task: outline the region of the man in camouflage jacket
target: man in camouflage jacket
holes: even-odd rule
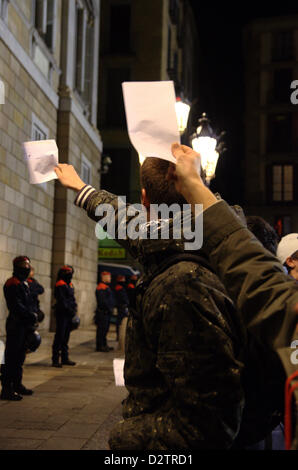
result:
[[[138,295],[137,301],[138,307],[129,317],[126,345],[125,381],[129,394],[124,403],[123,414],[124,420],[117,424],[111,433],[110,445],[113,450],[159,450],[229,448],[234,445],[242,425],[242,419],[245,397],[243,373],[244,367],[243,359],[247,340],[245,329],[234,306],[221,283],[212,270],[205,263],[199,264],[193,261],[181,261],[156,276],[145,291]],[[164,259],[174,253],[184,254],[184,242],[171,239],[132,240],[128,239],[118,241],[136,258],[143,264],[145,271],[144,282]],[[119,208],[117,196],[85,185],[80,181],[69,183],[56,171],[62,183],[79,191],[75,204],[85,209],[90,217],[97,222],[100,218],[95,212],[101,204],[111,204],[115,209],[117,227],[130,220],[120,211],[125,211],[126,207]],[[157,233],[161,227],[156,223]],[[153,225],[148,221],[148,228]]]

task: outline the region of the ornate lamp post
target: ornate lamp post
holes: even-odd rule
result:
[[[191,137],[192,148],[201,155],[201,166],[205,174],[206,181],[209,187],[211,181],[214,177],[219,156],[226,150],[224,142],[219,142],[225,134],[223,131],[219,136],[214,132],[210,124],[210,121],[207,117],[206,113],[203,113],[201,118],[198,120],[199,126],[196,131]]]
[[[181,96],[177,96],[175,105],[177,118],[178,122],[179,131],[181,135],[184,133],[187,127],[188,119],[190,111],[190,105],[187,101],[187,100],[181,98]]]

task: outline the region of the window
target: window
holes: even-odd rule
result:
[[[86,34],[86,45],[85,68],[85,72],[84,89],[83,98],[86,103],[92,103],[93,73],[93,51],[94,33],[94,29],[92,25],[88,24]]]
[[[33,141],[45,140],[49,139],[49,129],[39,120],[35,114],[32,114],[32,122],[31,137]],[[45,190],[47,189],[47,183],[44,183],[37,185],[38,186]]]
[[[131,48],[130,32],[131,30],[131,6],[128,4],[121,4],[117,5],[111,5],[110,14],[110,52],[113,53],[122,54],[129,53]]]
[[[286,201],[293,201],[293,165],[273,165],[273,202]]]
[[[127,68],[123,69],[118,69],[112,68],[107,70],[106,83],[106,95],[107,99],[106,104],[106,126],[111,127],[126,127],[126,120],[124,104],[123,97],[122,88],[121,84],[126,81],[130,81],[130,69]]]
[[[132,157],[131,150],[127,148],[121,148],[117,149],[113,148],[105,148],[105,154],[109,155],[112,161],[109,172],[101,177],[101,186],[108,191],[113,192],[117,194],[123,195],[129,198],[130,190],[130,185],[131,163]]]
[[[170,0],[169,3],[169,14],[173,24],[177,24],[179,20],[179,1],[177,0]]]
[[[92,95],[94,54],[94,18],[91,13],[87,11],[87,9],[77,7],[76,28],[76,39],[77,37],[76,47],[75,83],[76,90],[87,105],[91,106],[92,100]]]
[[[92,166],[89,160],[83,155],[82,154],[81,167],[81,178],[85,184],[91,184],[92,180]]]
[[[293,134],[292,127],[293,125],[292,114],[289,113],[285,114],[272,114],[268,116],[268,130],[267,137],[268,135],[267,145],[268,151],[273,153],[282,152],[291,152],[293,148]]]
[[[55,28],[56,10],[56,0],[35,0],[35,27],[49,49],[52,51],[54,50]]]
[[[272,57],[273,61],[282,61],[291,60],[293,57],[293,46],[294,44],[292,31],[281,31],[279,32],[273,33],[272,44]]]
[[[277,216],[275,219],[274,228],[279,236],[280,237],[282,237],[292,232],[291,216]]]
[[[293,78],[293,69],[284,69],[274,70],[273,81],[273,98],[274,102],[283,103],[289,102],[291,93],[290,88]]]
[[[7,10],[8,0],[0,0],[0,18],[4,20],[6,20],[7,16]]]

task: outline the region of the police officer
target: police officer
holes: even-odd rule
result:
[[[68,344],[70,333],[72,330],[72,320],[75,316],[77,311],[77,305],[74,294],[74,288],[72,283],[72,279],[74,271],[72,266],[66,265],[61,267],[58,273],[54,293],[56,301],[55,307],[56,325],[56,332],[52,348],[52,366],[61,368],[64,365],[74,366],[76,363],[69,359],[68,348]],[[61,357],[61,363],[60,360],[60,355]]]
[[[97,325],[96,342],[96,351],[108,352],[114,349],[114,348],[107,346],[107,334],[109,330],[110,322],[111,317],[113,309],[115,305],[115,301],[113,293],[110,287],[111,279],[111,273],[106,271],[101,273],[100,278],[101,280],[98,285],[96,291],[97,308],[95,314],[95,324]]]
[[[115,293],[115,297],[117,310],[118,311],[117,318],[116,328],[117,336],[117,340],[119,340],[119,329],[123,319],[124,318],[128,316],[128,310],[129,300],[125,286],[125,276],[123,275],[118,275],[116,279],[117,282],[114,289]]]
[[[126,288],[127,293],[129,301],[129,307],[134,307],[135,305],[136,284],[138,279],[137,275],[132,275],[128,280]]]
[[[1,378],[2,386],[1,399],[4,400],[18,401],[22,399],[22,395],[32,395],[33,391],[28,389],[22,384],[23,368],[27,348],[26,343],[27,335],[34,331],[37,323],[37,315],[35,303],[27,281],[31,269],[29,257],[19,256],[13,260],[13,277],[7,280],[4,286],[4,294],[9,312],[6,324],[6,329],[5,364],[1,366],[1,370],[2,374]]]
[[[28,279],[27,279],[33,299],[35,307],[35,311],[38,315],[38,322],[41,323],[44,319],[45,315],[44,314],[40,309],[40,303],[38,297],[38,296],[43,294],[44,293],[44,289],[42,285],[38,283],[38,282],[34,277],[34,269],[35,268],[31,267],[31,271]]]

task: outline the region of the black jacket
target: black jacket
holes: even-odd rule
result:
[[[69,283],[69,284],[62,280],[58,280],[56,284],[54,293],[56,301],[55,309],[56,315],[60,315],[65,316],[71,318],[76,314],[77,310],[77,304],[75,299],[73,283]]]
[[[138,295],[136,311],[130,313],[127,329],[125,363],[125,381],[129,394],[124,403],[123,414],[124,420],[114,427],[110,439],[110,445],[113,450],[161,450],[231,448],[239,432],[244,405],[244,393],[242,380],[243,362],[243,352],[246,342],[246,334],[234,306],[216,275],[211,271],[192,262],[181,262],[156,277],[145,291]],[[150,276],[151,272],[160,263],[160,257],[169,256],[175,253],[184,253],[184,241],[172,240],[134,240],[119,240],[144,267],[146,275]],[[120,216],[116,197],[104,191],[92,193],[85,203],[89,216],[98,221],[95,213],[98,204],[109,203],[115,207],[116,216]]]
[[[36,308],[34,298],[26,281],[20,281],[17,277],[13,277],[7,280],[3,288],[6,301],[9,312],[7,323],[7,329],[10,331],[22,327],[31,327],[37,322]]]
[[[105,282],[100,282],[97,287],[96,292],[97,306],[97,310],[111,314],[115,305],[115,301],[113,293],[111,289],[108,284],[103,283]]]
[[[44,293],[44,289],[42,285],[37,282],[36,279],[32,278],[28,278],[27,281],[29,285],[32,296],[34,301],[35,306],[35,310],[37,313],[40,309],[40,303],[38,297],[38,296],[43,294]]]

